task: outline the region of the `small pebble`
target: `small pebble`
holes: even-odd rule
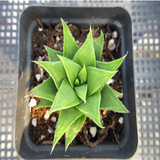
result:
[[[38,61],[42,61],[43,60],[41,56],[39,56],[38,59]]]
[[[55,123],[56,121],[56,117],[52,116],[51,119],[51,121]]]
[[[39,26],[38,31],[42,32],[40,31],[42,31],[44,30],[40,27]]]
[[[37,125],[37,120],[38,119],[34,118],[32,120],[32,124],[35,128]]]
[[[48,113],[49,111],[47,109],[45,116],[44,114],[44,119],[47,120],[49,119],[50,115]]]
[[[110,39],[108,43],[108,48],[111,52],[112,51],[116,48],[115,42],[114,44],[114,39]]]
[[[115,38],[115,40],[118,36],[117,30],[116,32],[115,30],[112,34],[112,38]]]
[[[124,98],[123,97],[123,93],[117,97],[120,99]]]
[[[122,124],[123,124],[123,117],[120,117],[118,120],[119,123]]]
[[[106,62],[105,58],[103,56],[101,60],[102,62]]]
[[[79,40],[76,40],[77,45],[79,42]]]
[[[35,99],[31,99],[29,105],[31,107],[33,107],[37,105],[37,101]]]
[[[108,34],[106,32],[105,34],[105,38],[107,38]]]
[[[90,129],[90,133],[92,136],[93,139],[96,135],[97,129],[96,127],[95,127],[91,127]]]
[[[47,131],[51,134],[52,133],[53,133],[51,129],[49,127]]]
[[[43,61],[43,57],[39,56],[37,61]],[[38,69],[39,68],[42,66],[38,65]]]
[[[107,83],[109,86],[109,84],[113,84],[114,83],[114,79],[110,79]]]
[[[41,135],[41,138],[39,139],[43,140],[45,137],[45,135]]]
[[[121,95],[117,97],[120,99],[124,98],[123,97],[123,89],[121,89]]]
[[[41,74],[40,73],[41,78],[43,78],[44,72],[43,68],[40,68]]]
[[[35,76],[37,81],[39,82],[41,78],[41,75],[40,74],[36,74]]]
[[[58,41],[59,43],[60,39],[57,35],[56,40],[57,43]]]
[[[56,49],[58,49],[58,44],[56,42],[54,45],[55,50]]]
[[[102,114],[105,116],[107,115],[107,110],[103,110]]]
[[[47,81],[45,80],[47,79],[43,79],[43,82]]]

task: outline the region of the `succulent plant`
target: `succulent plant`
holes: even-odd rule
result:
[[[61,19],[63,26],[63,34],[64,38],[63,47],[63,52],[57,51],[45,46],[45,48],[48,52],[48,57],[49,61],[33,61],[37,64],[44,68],[50,75],[48,79],[31,90],[29,94],[33,94],[35,97],[39,97],[43,99],[36,109],[43,107],[50,107],[49,114],[56,111],[60,111],[58,121],[56,127],[52,149],[51,153],[52,152],[56,144],[65,132],[65,148],[67,149],[69,145],[76,136],[82,127],[85,121],[86,117],[90,118],[101,128],[105,128],[101,125],[100,118],[99,110],[110,110],[123,113],[128,113],[128,111],[122,103],[118,98],[121,94],[110,87],[107,83],[117,72],[116,71],[123,61],[126,55],[118,59],[111,62],[101,62],[102,50],[103,52],[104,37],[102,31],[100,37],[93,41],[92,32],[91,27],[88,35],[86,40],[83,45],[79,48],[74,39],[66,23]]]

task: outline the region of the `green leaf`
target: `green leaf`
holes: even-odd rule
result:
[[[36,108],[37,109],[45,107],[51,107],[53,102],[49,101],[50,100],[43,99],[38,105]]]
[[[86,104],[86,100],[87,88],[87,84],[83,84],[83,85],[75,87],[75,91],[79,98],[81,98]]]
[[[69,81],[72,87],[73,88],[76,78],[81,69],[81,66],[69,59],[61,56],[58,56],[61,61],[62,62],[67,75]]]
[[[80,78],[80,80],[81,80],[85,83],[87,79],[87,74],[85,64],[82,69],[79,73],[78,78]]]
[[[48,60],[49,62],[49,56],[46,56],[46,57]]]
[[[87,67],[87,74],[88,90],[88,95],[90,95],[94,93],[100,89],[102,87],[115,75],[116,71],[107,71],[99,69],[92,67]]]
[[[53,102],[56,94],[57,93],[57,89],[54,83],[52,78],[50,76],[47,80],[37,86],[32,89],[29,93],[33,93],[34,97],[37,97],[46,99]]]
[[[63,65],[61,61],[59,62],[50,62],[34,61],[34,63],[39,64],[41,66],[50,74],[54,81],[57,88],[58,90],[60,86],[62,82],[62,81],[66,76],[65,71]]]
[[[102,30],[101,33],[100,37],[97,38],[94,42],[94,46],[96,59],[97,61],[101,61],[101,58],[104,44],[104,36]]]
[[[75,86],[79,86],[80,84],[79,79],[76,78],[75,82]]]
[[[117,112],[123,113],[127,113],[129,112],[122,103],[114,94],[111,90],[108,85],[105,85],[102,91],[101,92],[101,98],[100,109],[111,110]]]
[[[115,90],[109,86],[108,86],[112,92],[113,92],[116,97],[121,98],[123,95],[123,93],[120,93]]]
[[[73,140],[76,136],[78,132],[79,132],[83,125],[86,119],[86,116],[84,115],[82,115],[73,123],[72,124],[67,130],[66,132],[65,147],[65,151],[66,151],[69,145]]]
[[[63,56],[69,58],[69,59],[73,59],[73,58],[75,54],[78,50],[79,48],[74,39],[71,32],[70,31],[67,25],[63,20],[64,19],[61,19],[63,26],[63,33],[64,39],[63,52]]]
[[[73,59],[73,61],[77,63],[83,67],[84,65],[84,63],[86,67],[91,66],[95,67],[96,66],[96,62],[94,48],[93,44],[92,31],[90,27],[90,31],[88,36],[86,40],[80,49],[78,50]]]
[[[55,146],[58,141],[63,135],[70,126],[83,114],[75,107],[72,107],[72,108],[61,110],[59,116],[58,121],[56,127],[54,138],[53,145],[52,144],[52,149],[51,154]]]
[[[64,109],[66,109],[77,105],[82,102],[81,101],[78,97],[73,89],[70,85],[67,79],[64,79],[57,93],[53,103],[49,112],[50,115],[52,112]]]
[[[117,70],[127,55],[127,54],[122,57],[116,60],[109,62],[102,62],[96,61],[96,67],[102,69],[110,71],[114,71]]]
[[[92,95],[88,97],[87,96],[86,103],[82,103],[77,106],[78,109],[84,114],[93,120],[100,128],[105,128],[101,125],[100,120],[100,116],[99,112],[100,106],[101,96],[99,91],[98,91]]]
[[[58,54],[59,55],[63,55],[63,52],[58,51],[53,49],[49,47],[44,45],[44,46],[48,53],[48,58],[50,62],[57,61],[59,61],[59,59],[57,55]]]

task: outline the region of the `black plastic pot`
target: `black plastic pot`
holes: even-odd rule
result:
[[[135,98],[134,77],[133,66],[132,39],[132,30],[131,19],[127,11],[122,8],[117,7],[113,8],[91,8],[83,7],[85,8],[73,7],[53,7],[33,6],[28,8],[22,13],[20,21],[20,27],[19,50],[19,61],[18,84],[17,109],[16,113],[15,140],[15,146],[17,151],[20,156],[26,159],[39,159],[62,158],[110,158],[123,159],[130,158],[136,152],[138,140],[137,135],[136,113]],[[121,145],[121,150],[118,145],[106,141],[93,148],[83,145],[70,146],[66,153],[64,150],[64,146],[57,146],[50,156],[51,145],[43,145],[39,146],[34,144],[31,140],[29,132],[30,116],[30,108],[28,104],[29,99],[24,98],[28,91],[30,84],[31,67],[32,47],[32,36],[37,26],[36,18],[42,19],[42,22],[45,23],[51,21],[52,24],[55,25],[60,22],[60,18],[62,18],[66,21],[70,23],[75,24],[80,28],[88,28],[91,23],[95,27],[99,26],[103,26],[105,24],[109,24],[117,30],[120,36],[121,40],[121,51],[120,56],[122,56],[128,51],[128,55],[122,66],[122,79],[124,87],[124,95],[123,102],[127,109],[130,110],[130,114],[124,114],[124,124],[125,126],[121,133],[119,138]]]

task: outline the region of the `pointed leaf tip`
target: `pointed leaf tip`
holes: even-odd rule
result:
[[[78,50],[73,59],[73,61],[77,63],[83,67],[85,63],[85,65],[86,67],[91,66],[95,67],[96,65],[96,61],[94,49],[93,42],[92,33],[91,29],[86,40],[80,49]]]
[[[56,127],[54,138],[53,144],[52,147],[52,152],[55,146],[58,141],[70,126],[83,114],[75,107],[73,107],[71,108],[65,109],[60,111],[59,117],[58,120]]]
[[[52,112],[60,110],[65,109],[78,105],[80,102],[81,104],[81,99],[79,98],[78,97],[73,89],[70,85],[67,79],[64,79],[56,95],[53,103],[50,110],[49,109],[49,114],[53,113]]]
[[[96,67],[100,69],[111,71],[114,71],[118,69],[124,60],[127,55],[128,54],[125,55],[122,57],[113,61],[109,62],[104,62],[96,61]]]
[[[116,97],[121,99],[123,97],[123,93],[120,93],[115,90],[108,85],[108,86],[113,93]]]
[[[59,59],[57,55],[63,55],[63,52],[58,51],[53,49],[49,47],[44,45],[45,48],[48,53],[48,58],[50,62],[59,61]]]
[[[107,83],[117,72],[118,71],[107,71],[100,69],[92,67],[87,67],[87,71],[88,75],[87,73],[88,90],[88,96],[91,95],[97,91]]]
[[[83,85],[75,87],[75,92],[79,98],[80,98],[86,103],[87,87],[87,84],[83,84]]]
[[[101,34],[94,42],[94,46],[96,59],[97,61],[101,61],[101,58],[104,44],[104,36],[102,31],[101,30]]]
[[[83,67],[81,70],[78,75],[78,79],[79,77],[81,81],[82,80],[85,84],[87,80],[87,73],[85,65],[85,63]]]
[[[58,56],[59,58],[63,64],[65,70],[67,75],[68,81],[69,79],[70,84],[72,87],[73,88],[76,78],[81,69],[81,66],[69,59],[61,56],[59,54]]]
[[[128,113],[128,111],[123,104],[116,96],[112,91],[108,85],[105,85],[102,91],[101,92],[101,98],[100,109],[112,110],[113,111],[123,113]]]
[[[76,136],[76,135],[81,129],[86,119],[86,116],[85,115],[81,115],[67,130],[66,133],[65,148],[65,150],[66,152],[69,145],[73,140]]]
[[[46,99],[53,102],[54,99],[57,92],[57,89],[54,83],[52,78],[50,76],[46,81],[38,85],[32,89],[29,93],[29,94],[32,93],[33,93],[34,96],[37,97]]]
[[[53,102],[49,101],[50,100],[43,99],[38,105],[35,109],[36,110],[43,107],[51,107]]]
[[[65,22],[64,23],[63,19],[61,19],[63,27],[64,42],[63,49],[63,56],[69,58],[69,59],[73,59],[73,56],[74,58],[76,52],[77,52],[79,48],[75,41],[69,28]]]
[[[66,76],[65,71],[63,65],[61,61],[56,62],[40,61],[34,61],[35,63],[41,66],[50,74],[54,81],[57,88],[58,90],[60,86],[62,82],[62,81]]]
[[[84,103],[82,103],[78,105],[77,106],[78,109],[85,115],[93,120],[100,128],[104,128],[101,123],[100,120],[100,116],[99,112],[100,106],[101,96],[99,91],[98,91],[92,95],[87,97],[85,105]]]

